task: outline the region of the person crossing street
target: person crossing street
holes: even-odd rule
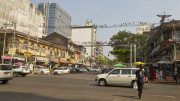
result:
[[[143,92],[143,87],[145,82],[144,78],[146,75],[145,71],[143,71],[143,67],[141,63],[140,65],[140,69],[136,71],[135,75],[136,73],[136,79],[138,87],[138,92],[139,100],[141,100],[142,90]]]

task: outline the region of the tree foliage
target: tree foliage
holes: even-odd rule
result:
[[[96,61],[97,65],[108,65],[108,60],[107,62],[104,58],[100,57],[96,57]]]
[[[109,39],[111,40],[110,43],[112,45],[125,45],[129,46],[129,43],[133,43],[132,44],[136,43],[137,54],[136,57],[137,58],[142,55],[146,53],[147,53],[147,40],[146,42],[147,36],[143,34],[134,34],[125,30],[124,31],[120,31],[115,35],[111,36],[113,37]],[[130,47],[120,46],[112,46],[113,50],[113,51],[108,52],[110,53],[116,57],[116,59],[114,60],[124,62],[129,62],[130,58]],[[133,57],[134,53],[132,50],[132,55]]]

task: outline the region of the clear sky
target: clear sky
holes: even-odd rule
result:
[[[173,16],[168,19],[173,19],[180,20],[180,12],[179,14],[180,8],[180,0],[30,0],[36,7],[39,3],[43,3],[50,2],[59,4],[62,8],[72,16],[72,20],[71,24],[74,25],[85,25],[86,20],[92,20],[92,23],[98,25],[103,25],[105,24],[109,26],[114,25],[119,25],[122,23],[144,22],[152,23],[156,22],[157,24],[160,20],[161,19],[155,15],[162,14],[165,10],[166,14],[169,14]],[[136,30],[137,26],[135,27],[129,27],[109,28],[98,28],[97,31],[97,41],[109,41],[111,37],[115,34],[120,30],[126,30],[136,34]],[[108,57],[108,53],[113,49],[110,47],[104,47],[104,55]],[[110,55],[108,58],[113,59],[114,57]]]

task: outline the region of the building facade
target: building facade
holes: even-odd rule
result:
[[[38,4],[38,8],[46,17],[45,29],[46,27],[45,31],[46,31],[48,35],[54,32],[58,33],[66,37],[69,37],[69,35],[71,24],[71,16],[62,8],[56,3],[46,2],[48,3],[40,3]]]
[[[96,52],[96,56],[103,57],[104,56],[103,53],[103,46],[100,45],[103,45],[103,42],[99,41],[97,41],[96,44],[101,46],[96,46],[97,51]]]
[[[92,25],[92,23],[90,22],[86,22],[86,26],[72,26],[71,31],[71,39],[75,44],[80,45],[86,46],[87,45],[92,45],[91,47],[86,47],[86,52],[87,56],[94,59],[94,58],[96,54],[96,48],[97,47],[93,46],[93,43],[95,46],[96,42],[97,34],[97,29],[96,25]]]
[[[143,34],[141,33],[146,32],[150,31],[150,29],[152,28],[148,27],[147,23],[140,23],[140,27],[138,28],[137,29],[137,34]]]
[[[11,25],[13,21],[14,22],[16,23],[16,30],[27,34],[29,31],[31,36],[39,36],[37,37],[42,38],[42,36],[46,36],[46,34],[44,30],[45,24],[45,18],[44,14],[43,14],[28,0],[0,0],[0,27],[4,29],[6,27],[3,24],[7,22],[8,24],[10,23]],[[14,27],[9,25],[7,28],[8,29],[14,29]]]

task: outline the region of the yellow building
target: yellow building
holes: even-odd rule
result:
[[[31,34],[30,32],[29,39],[29,44],[28,41],[28,34],[25,34],[21,32],[16,31],[15,37],[14,48],[15,51],[14,56],[17,57],[24,57],[24,53],[26,53],[28,48],[28,52],[31,56],[35,56],[36,53],[37,57],[46,57],[50,58],[53,57],[57,57],[66,58],[67,57],[66,53],[67,51],[67,47],[53,43],[42,38],[38,38],[37,40],[37,37],[31,36]],[[5,56],[8,56],[8,53],[11,54],[13,39],[13,30],[7,30],[6,33],[6,45]],[[4,30],[0,30],[0,41],[4,42]],[[38,44],[37,42],[38,39]],[[35,51],[37,50],[37,52]],[[37,46],[37,49],[36,48]]]

